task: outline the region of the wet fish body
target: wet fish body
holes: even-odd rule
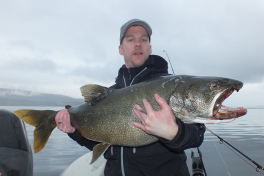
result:
[[[71,124],[86,138],[95,141],[102,142],[93,149],[95,155],[92,162],[98,157],[111,145],[118,145],[135,147],[147,145],[158,140],[155,136],[150,135],[139,129],[131,125],[132,122],[140,122],[133,112],[134,105],[137,104],[143,107],[142,99],[147,99],[155,110],[161,110],[154,98],[154,94],[157,93],[166,100],[171,107],[175,116],[186,123],[216,123],[233,120],[247,113],[245,108],[231,108],[222,106],[222,102],[233,93],[234,90],[238,91],[243,86],[242,82],[232,79],[216,77],[202,77],[183,75],[179,76],[167,76],[144,82],[121,89],[111,89],[97,85],[86,85],[80,88],[85,99],[85,103],[68,109],[71,117]],[[53,111],[25,110],[19,110],[14,113],[28,124],[36,126],[34,137],[34,148],[36,152],[40,151],[46,143],[52,130],[56,127],[54,119],[57,112]]]

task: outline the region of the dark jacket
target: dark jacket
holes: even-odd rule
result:
[[[186,156],[184,150],[186,149],[200,146],[203,141],[205,129],[203,125],[195,124],[185,124],[180,120],[176,118],[176,121],[179,127],[178,132],[174,139],[170,141],[160,138],[159,141],[146,146],[134,148],[130,147],[112,146],[105,152],[104,156],[107,160],[104,176],[178,176],[190,176],[186,162]],[[154,55],[150,55],[147,61],[141,67],[131,68],[127,69],[124,65],[119,70],[115,85],[111,86],[111,88],[118,89],[138,83],[147,80],[161,76],[168,75],[168,64],[162,57]],[[69,136],[81,145],[86,147],[91,150],[97,142],[88,140],[81,136],[77,130]]]

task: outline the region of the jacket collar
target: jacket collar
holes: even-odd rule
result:
[[[150,55],[149,57],[143,65],[139,67],[131,68],[126,68],[124,64],[119,70],[118,75],[118,76],[116,79],[116,83],[119,88],[121,88],[138,83],[145,80],[150,79],[152,78],[154,74],[168,74],[168,65],[166,60],[159,56],[155,55]]]

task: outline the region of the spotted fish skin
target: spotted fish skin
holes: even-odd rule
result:
[[[221,110],[222,103],[227,97],[231,95],[234,90],[238,90],[242,88],[243,84],[242,82],[232,79],[217,77],[204,77],[184,75],[173,76],[166,76],[137,84],[121,89],[111,89],[98,85],[86,85],[81,87],[81,92],[86,103],[76,106],[67,108],[70,115],[72,125],[87,139],[100,142],[94,149],[94,153],[100,155],[111,145],[116,145],[136,147],[150,144],[158,140],[157,137],[148,134],[132,125],[132,122],[141,122],[133,112],[134,106],[138,103],[144,110],[142,99],[147,99],[155,111],[161,110],[153,95],[157,93],[167,101],[176,117],[180,119],[185,123],[210,123],[227,119],[234,119],[247,113],[244,108],[229,109],[225,107],[225,111]],[[37,110],[19,110],[14,113],[26,122],[36,127],[34,138],[34,147],[37,152],[41,150],[45,145],[52,131],[56,126],[54,119],[57,112],[48,110],[41,111]],[[99,156],[94,156],[93,161]]]

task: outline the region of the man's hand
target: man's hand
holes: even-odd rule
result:
[[[157,94],[154,95],[154,96],[157,102],[160,106],[161,110],[157,111],[153,110],[153,109],[149,102],[145,99],[143,99],[143,103],[146,110],[146,113],[139,105],[135,105],[135,107],[134,112],[141,121],[141,123],[133,122],[132,125],[144,131],[149,134],[150,134],[167,139],[167,140],[171,140],[175,137],[178,132],[178,126],[176,122],[176,120],[171,108],[164,99]]]
[[[57,123],[57,128],[62,131],[66,133],[72,133],[76,130],[75,129],[71,124],[70,119],[70,115],[67,109],[62,109],[64,110],[59,111],[56,116],[55,119],[56,125]]]

